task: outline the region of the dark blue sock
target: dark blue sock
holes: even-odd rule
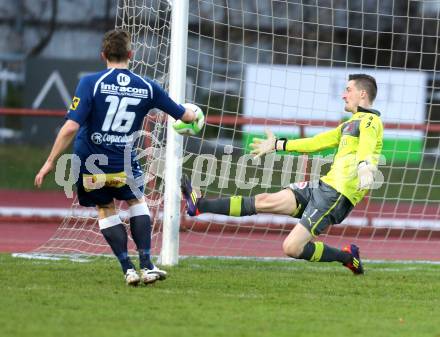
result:
[[[130,218],[130,226],[132,237],[136,245],[139,254],[140,268],[146,268],[151,269],[154,267],[151,261],[150,255],[151,243],[151,225],[150,216],[145,214],[136,216]]]
[[[125,252],[118,255],[117,256],[118,259],[120,263],[124,274],[126,273],[128,269],[135,269],[135,268],[129,257],[127,252]]]
[[[128,241],[127,234],[125,228],[123,224],[117,224],[119,225],[109,227],[100,230],[107,242],[110,246],[114,254],[118,259],[121,265],[124,275],[128,269],[135,268],[131,261],[128,255],[127,243]]]

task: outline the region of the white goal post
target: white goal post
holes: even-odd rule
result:
[[[178,263],[179,245],[180,211],[180,190],[175,188],[181,185],[180,184],[182,165],[181,161],[183,152],[183,146],[182,137],[175,132],[171,126],[174,120],[170,115],[168,119],[166,155],[167,161],[165,168],[165,181],[163,231],[162,246],[159,264],[165,265],[174,265]],[[175,1],[172,5],[171,26],[170,70],[169,96],[179,103],[185,103],[186,69],[187,57],[188,15],[188,0]]]

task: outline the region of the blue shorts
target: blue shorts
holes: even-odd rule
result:
[[[119,184],[123,186],[104,186],[98,189],[86,189],[84,186],[84,174],[80,172],[79,178],[76,184],[77,190],[78,200],[80,205],[86,207],[93,207],[101,205],[105,205],[110,203],[114,201],[114,199],[120,200],[124,200],[139,199],[143,197],[144,188],[143,184],[138,187],[134,187],[136,186],[134,182],[131,183]],[[140,178],[143,176],[141,174],[137,174],[135,178]]]

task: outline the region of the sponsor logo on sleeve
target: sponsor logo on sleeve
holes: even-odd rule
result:
[[[75,111],[77,108],[80,102],[80,98],[75,96],[73,98],[70,106],[69,109]]]

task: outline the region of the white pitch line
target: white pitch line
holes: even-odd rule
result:
[[[23,217],[37,217],[44,218],[57,217],[62,218],[70,216],[73,217],[97,217],[97,213],[95,209],[87,208],[41,208],[19,207],[3,207],[0,207],[0,217],[4,216]],[[296,224],[299,220],[295,218],[287,216],[270,214],[261,214],[243,217],[229,217],[224,215],[208,214],[203,214],[196,217],[190,217],[185,214],[185,218],[189,220],[197,220],[205,222],[247,224],[269,224],[281,225]],[[436,230],[440,230],[440,220],[409,219],[407,218],[375,217],[371,219],[372,227],[380,228],[419,229]],[[368,219],[365,217],[348,216],[342,223],[334,226],[343,226],[349,224],[350,226],[363,227],[368,225]],[[119,213],[122,219],[128,219],[128,212],[123,210]],[[162,212],[157,212],[157,218],[162,218]]]

